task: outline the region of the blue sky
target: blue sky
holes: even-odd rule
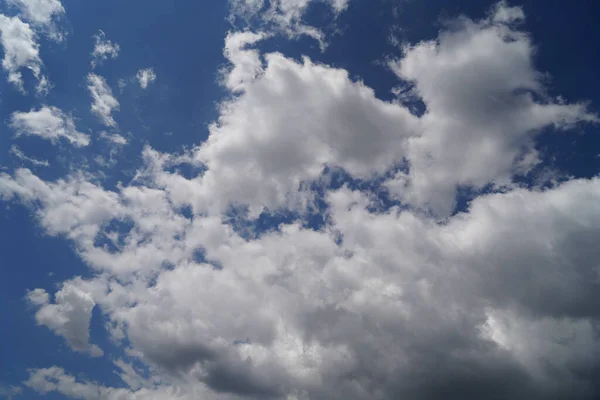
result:
[[[594,399],[600,394],[599,290],[600,188],[600,90],[597,18],[600,6],[590,1],[565,1],[317,0],[144,1],[0,0],[0,34],[3,60],[0,84],[0,244],[3,276],[0,280],[0,398],[164,399],[314,399],[571,398]]]

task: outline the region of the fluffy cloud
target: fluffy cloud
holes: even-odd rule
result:
[[[17,198],[26,203],[38,202],[43,205],[43,210],[38,211],[39,222],[53,235],[63,234],[74,240],[79,240],[83,244],[90,245],[102,226],[113,219],[117,219],[125,214],[122,205],[115,194],[104,190],[97,185],[87,181],[83,175],[78,175],[65,180],[60,180],[50,184],[42,180],[27,169],[18,169],[13,178],[5,174],[0,174],[0,198],[7,199]]]
[[[15,130],[17,135],[30,135],[37,136],[55,142],[62,138],[66,139],[73,145],[77,147],[87,146],[90,141],[89,136],[77,131],[72,117],[63,113],[60,109],[50,106],[43,106],[38,110],[32,110],[28,112],[16,112],[11,115],[10,124],[11,128]]]
[[[139,280],[107,281],[103,277],[86,283],[101,307],[113,321],[115,339],[126,336],[136,354],[167,377],[184,376],[188,384],[199,380],[214,390],[252,396],[303,394],[310,397],[343,398],[438,398],[436,393],[465,396],[474,390],[482,396],[491,389],[513,398],[561,398],[576,393],[581,399],[593,393],[580,369],[596,368],[600,344],[592,331],[598,317],[596,243],[600,234],[600,180],[577,180],[541,193],[523,189],[477,198],[467,213],[459,214],[442,226],[411,212],[392,209],[380,215],[369,212],[370,200],[361,193],[345,189],[329,193],[331,226],[321,233],[292,224],[248,243],[217,218],[196,216],[193,221],[178,217],[162,200],[164,193],[135,187],[122,188],[119,203],[128,205],[126,210],[117,204],[102,206],[100,201],[87,200],[87,213],[77,213],[79,221],[105,228],[110,219],[123,218],[107,210],[127,211],[135,227],[113,240],[120,247],[111,264],[127,259],[120,268],[135,268]],[[82,204],[83,197],[91,199],[90,191],[72,190],[65,184],[52,187],[53,196],[38,188],[24,176],[15,181],[5,176],[0,185],[6,191],[30,198],[57,197],[55,204]],[[95,245],[88,240],[100,231],[74,237],[70,226],[63,226],[60,218],[42,218],[46,227],[74,238],[80,249]],[[39,291],[31,296],[33,303],[46,304],[49,296]],[[55,207],[45,200],[39,215],[56,214]],[[193,249],[204,248],[205,263],[195,260]],[[175,268],[160,271],[160,262],[174,262]],[[563,340],[543,334],[550,326]],[[145,237],[144,246],[128,244]],[[508,387],[503,383],[509,379],[520,384]],[[138,259],[144,252],[152,264]],[[96,250],[111,255],[105,245]],[[102,197],[115,199],[115,195],[106,192]]]
[[[16,86],[20,91],[24,92],[24,84],[21,70],[24,68],[29,69],[36,79],[40,79],[42,64],[39,54],[39,46],[36,41],[36,35],[29,25],[17,17],[8,17],[4,15],[0,15],[0,37],[4,52],[4,57],[2,63],[3,68],[8,74],[8,81]]]
[[[147,68],[145,69],[141,69],[137,71],[136,77],[142,89],[146,89],[150,83],[153,83],[156,79],[156,75],[153,69],[151,68]]]
[[[184,398],[395,399],[497,398],[595,399],[599,389],[593,378],[600,371],[599,304],[600,179],[574,179],[545,190],[519,188],[512,184],[513,175],[536,159],[535,134],[548,125],[565,129],[577,123],[597,120],[582,106],[547,99],[538,72],[533,68],[531,40],[516,28],[523,11],[500,3],[482,22],[462,18],[433,41],[405,48],[403,58],[390,64],[399,77],[411,83],[427,108],[423,115],[414,115],[401,102],[381,102],[365,84],[351,80],[347,71],[250,48],[266,35],[234,32],[226,38],[225,53],[232,65],[224,74],[224,84],[233,94],[223,105],[206,142],[179,155],[160,153],[148,147],[142,152],[144,163],[131,182],[109,189],[82,172],[47,182],[25,169],[0,174],[0,199],[28,204],[47,234],[67,237],[96,275],[65,282],[51,303],[49,294],[39,288],[29,293],[29,301],[38,307],[36,319],[67,340],[75,350],[90,351],[89,324],[92,307],[101,308],[111,337],[129,357],[114,363],[128,389],[114,388],[75,378],[58,367],[33,370],[26,385],[39,393],[57,392],[70,398]],[[314,200],[325,221],[318,227],[302,218],[247,236],[242,228],[265,210],[301,211]],[[503,190],[477,197],[463,213],[452,213],[457,185],[477,188],[504,185]],[[382,181],[402,203],[383,208],[371,187]],[[355,180],[335,190],[329,181],[341,168]],[[188,163],[199,171],[196,176],[182,176],[175,167]],[[115,105],[97,108],[110,117]]]
[[[487,19],[477,22],[462,18],[451,30],[444,31],[436,41],[422,43],[405,49],[404,57],[391,65],[400,77],[412,83],[428,109],[418,118],[401,104],[383,102],[375,98],[372,90],[348,78],[346,71],[315,64],[307,59],[299,63],[276,53],[262,55],[249,47],[266,36],[247,32],[228,34],[224,51],[232,65],[224,77],[224,84],[240,96],[223,105],[219,121],[211,127],[211,136],[197,151],[197,159],[209,168],[202,180],[192,188],[198,205],[215,201],[222,205],[237,203],[274,208],[291,205],[302,182],[316,179],[325,167],[341,167],[357,178],[367,179],[398,167],[402,170],[386,183],[392,193],[404,202],[445,217],[453,211],[457,187],[481,188],[489,184],[502,185],[510,183],[514,174],[530,170],[539,158],[535,148],[535,137],[547,126],[565,130],[580,122],[598,122],[597,116],[587,112],[585,104],[568,104],[545,97],[540,73],[534,69],[532,62],[533,47],[527,35],[517,30],[514,24],[523,12],[500,4]]]
[[[266,68],[256,64],[256,54],[248,53],[232,57],[241,63],[234,66],[226,81],[229,87],[243,92],[237,99],[223,105],[219,121],[210,128],[210,137],[197,151],[196,158],[209,168],[196,192],[198,203],[212,201],[219,204],[240,203],[256,207],[265,206],[272,209],[291,204],[303,181],[317,179],[326,165],[341,167],[358,177],[369,178],[403,161],[408,138],[418,133],[419,120],[406,109],[377,99],[372,90],[361,83],[351,81],[346,71],[323,66],[306,59],[300,64],[277,53],[265,55]],[[254,75],[260,76],[255,80],[249,80]]]
[[[73,350],[88,353],[94,357],[102,356],[103,352],[98,346],[89,344],[89,326],[91,319],[91,314],[95,304],[93,299],[90,294],[83,291],[75,285],[71,283],[65,283],[60,291],[55,294],[55,303],[50,303],[48,294],[41,289],[37,289],[29,293],[28,297],[31,303],[39,308],[35,316],[38,324],[46,326],[58,335],[63,336]]]
[[[64,35],[59,31],[55,25],[56,18],[65,14],[65,10],[60,0],[7,0],[8,4],[11,4],[19,9],[19,16],[44,32],[54,39],[61,41]]]
[[[120,106],[118,100],[113,96],[111,88],[109,87],[104,78],[91,72],[87,77],[88,89],[92,97],[92,102],[91,109],[92,113],[96,115],[105,126],[112,127],[116,127],[117,124],[112,115],[112,112],[116,110],[118,111]]]
[[[120,50],[119,44],[113,42],[107,39],[105,34],[101,29],[99,33],[94,36],[95,45],[91,55],[92,58],[91,63],[92,68],[94,68],[98,65],[101,65],[105,60],[110,59],[114,59],[118,57]]]
[[[514,24],[524,19],[523,10],[500,3],[488,18],[478,22],[462,19],[456,22],[454,28],[443,32],[437,40],[421,43],[405,49],[404,58],[390,65],[400,78],[413,83],[417,94],[428,108],[422,118],[422,135],[410,140],[409,151],[410,173],[400,174],[391,186],[401,199],[412,203],[426,204],[439,214],[446,215],[452,211],[457,186],[480,188],[490,183],[506,183],[518,167],[527,169],[532,167],[531,161],[537,160],[534,138],[545,127],[567,128],[581,121],[598,122],[597,116],[588,113],[584,104],[567,104],[547,98],[541,73],[535,70],[532,62],[534,47],[526,34],[515,29]]]

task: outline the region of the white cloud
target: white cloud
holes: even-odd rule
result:
[[[36,320],[39,325],[45,325],[55,333],[65,338],[72,349],[76,351],[89,353],[93,357],[99,357],[103,355],[103,351],[97,346],[89,343],[89,327],[93,310],[95,303],[90,294],[83,291],[76,286],[76,282],[64,284],[61,290],[56,293],[55,298],[55,303],[50,303],[48,294],[40,289],[36,289],[28,294],[30,302],[38,308],[36,315]]]
[[[25,385],[40,393],[55,392],[74,399],[166,398],[413,399],[486,398],[595,398],[593,377],[600,366],[600,340],[594,332],[600,320],[597,261],[600,257],[600,179],[574,179],[543,191],[510,186],[514,168],[522,169],[544,155],[533,153],[535,134],[546,125],[567,128],[579,121],[596,121],[583,107],[543,98],[544,87],[531,63],[532,46],[528,38],[513,27],[523,11],[500,4],[483,22],[462,19],[437,40],[407,48],[402,59],[392,64],[398,75],[412,82],[428,110],[418,117],[398,102],[382,102],[364,83],[352,81],[345,70],[246,49],[261,34],[230,34],[224,50],[232,65],[223,78],[234,96],[222,105],[207,142],[180,155],[160,153],[146,146],[143,165],[131,182],[108,189],[83,173],[47,182],[25,169],[0,174],[0,199],[28,204],[47,233],[67,237],[97,275],[65,282],[51,303],[49,294],[39,289],[29,293],[30,302],[40,307],[36,319],[63,337],[77,350],[90,351],[89,325],[92,307],[98,306],[108,321],[107,331],[133,362],[147,366],[148,374],[141,374],[131,365],[119,360],[118,373],[130,389],[109,387],[75,378],[58,367],[34,370]],[[225,212],[231,205],[248,205],[255,215],[263,209],[292,208],[316,195],[302,183],[319,181],[326,222],[317,230],[301,219],[248,238],[237,231]],[[401,164],[405,169],[392,182],[403,205],[381,210],[371,190],[328,189],[324,168],[341,169],[370,183]],[[457,185],[480,186],[507,183],[505,192],[478,196],[464,213],[449,215]],[[183,163],[202,169],[196,177],[185,177],[176,170]],[[99,107],[99,116],[110,116],[114,106]],[[240,223],[256,222],[237,214]],[[542,100],[536,101],[527,92],[535,91]],[[429,206],[437,215],[421,211]],[[193,214],[182,210],[192,204]]]
[[[480,188],[490,183],[507,183],[521,160],[536,160],[534,141],[537,134],[545,127],[567,128],[581,121],[598,122],[597,116],[588,113],[584,104],[568,105],[545,97],[542,74],[533,67],[534,46],[527,35],[506,24],[523,18],[522,9],[508,7],[501,2],[488,18],[478,22],[465,19],[458,21],[453,28],[442,32],[438,40],[420,43],[405,49],[404,58],[390,65],[400,78],[411,82],[428,109],[421,119],[423,135],[411,139],[409,149],[410,174],[399,174],[394,191],[405,201],[428,206],[440,215],[446,215],[452,210],[457,185]],[[544,100],[535,101],[534,93]]]
[[[302,18],[313,0],[272,0],[267,3],[263,0],[231,0],[231,16],[233,20],[236,17],[249,21],[257,17],[261,19],[267,29],[287,35],[291,37],[296,37],[302,35],[306,35],[318,40],[323,48],[325,47],[324,35],[319,29],[307,25],[302,22]],[[335,15],[338,15],[347,8],[349,0],[323,0],[322,2],[328,4]]]
[[[141,69],[137,71],[136,77],[142,89],[146,89],[150,83],[153,83],[156,79],[156,75],[153,69],[151,68],[144,68],[146,69]]]
[[[40,160],[30,157],[26,156],[23,152],[17,145],[13,145],[8,152],[23,162],[27,162],[31,164],[36,167],[48,167],[50,163],[46,160]]]
[[[46,76],[41,76],[36,87],[36,93],[41,96],[43,96],[47,95],[52,88],[53,86],[50,82]]]
[[[247,18],[257,14],[265,7],[265,0],[234,0],[230,2],[233,13]]]
[[[243,32],[229,33],[225,40],[224,54],[232,66],[230,69],[223,71],[224,75],[224,83],[227,88],[235,92],[240,91],[248,84],[257,78],[257,77],[263,70],[259,50],[249,49],[247,47],[267,37],[262,33],[254,33],[245,31]]]
[[[42,306],[48,304],[50,301],[50,297],[48,293],[43,289],[35,289],[28,292],[27,297],[30,303],[36,306]]]
[[[119,134],[115,133],[110,133],[104,131],[100,133],[100,138],[101,138],[113,144],[121,146],[125,145],[129,142],[128,141],[125,137]]]
[[[59,0],[7,0],[8,4],[11,4],[19,9],[19,16],[23,19],[31,23],[35,27],[40,29],[51,37],[51,38],[59,41],[62,40],[64,34],[59,31],[55,24],[55,19],[65,14],[65,10],[62,4]]]
[[[207,166],[208,170],[197,187],[195,198],[198,204],[208,205],[210,201],[225,207],[230,203],[248,204],[254,207],[264,206],[273,209],[290,204],[302,181],[317,179],[326,165],[342,167],[353,174],[367,179],[402,161],[408,138],[418,133],[419,121],[404,108],[378,100],[371,89],[358,82],[351,82],[346,71],[315,64],[307,58],[300,64],[277,53],[265,55],[266,67],[257,74],[259,66],[247,60],[256,58],[250,53],[244,57],[237,57],[243,64],[234,66],[226,80],[228,87],[244,92],[231,102],[223,104],[219,121],[210,127],[210,137],[197,151],[197,159]],[[250,82],[251,74],[256,74],[258,78]]]
[[[38,110],[32,110],[28,112],[15,112],[11,115],[10,124],[11,128],[15,130],[17,135],[31,135],[41,137],[54,143],[63,138],[70,142],[73,146],[80,147],[89,145],[90,140],[88,135],[78,132],[72,117],[63,113],[60,109],[50,106],[43,106]]]
[[[300,64],[277,53],[263,55],[246,47],[264,36],[247,32],[228,34],[224,52],[232,64],[223,79],[226,86],[241,95],[223,105],[219,121],[210,128],[210,137],[197,151],[197,159],[209,168],[203,178],[187,186],[185,201],[195,198],[194,206],[216,203],[224,207],[231,203],[247,204],[257,210],[261,205],[272,209],[298,202],[297,191],[303,181],[317,179],[325,166],[341,167],[356,177],[367,179],[404,163],[409,170],[399,173],[387,183],[392,193],[404,202],[430,210],[440,216],[446,216],[453,210],[457,186],[480,188],[490,183],[498,185],[509,183],[515,173],[529,170],[539,158],[534,147],[536,135],[545,127],[568,128],[579,122],[596,122],[598,117],[587,112],[585,105],[534,99],[532,91],[543,97],[544,90],[540,75],[532,66],[533,47],[526,35],[494,19],[499,13],[518,14],[520,9],[506,9],[499,5],[489,18],[477,23],[463,18],[454,29],[442,32],[438,41],[422,43],[406,49],[404,57],[391,65],[401,77],[415,83],[415,93],[421,96],[428,110],[422,117],[416,117],[402,104],[382,102],[376,99],[371,89],[349,79],[346,71],[315,64],[306,59]]]
[[[94,69],[97,65],[101,65],[105,60],[110,59],[114,59],[118,57],[120,50],[119,44],[113,42],[107,39],[105,34],[101,29],[98,34],[94,35],[94,39],[95,43],[94,48],[91,54],[92,58],[91,65]]]
[[[505,0],[501,0],[492,9],[491,15],[491,19],[495,22],[504,23],[514,23],[523,22],[525,18],[525,15],[521,7],[510,7]]]
[[[40,76],[43,63],[39,56],[39,46],[36,40],[36,36],[34,32],[28,24],[23,22],[17,17],[8,17],[4,15],[0,15],[0,30],[1,42],[4,49],[4,57],[2,63],[3,68],[8,74],[8,81],[16,86],[20,91],[25,92],[22,71],[23,68],[29,69],[36,79],[46,79]]]
[[[291,24],[296,21],[299,21],[313,0],[275,0],[270,2],[270,7],[269,12],[282,20],[287,24]],[[325,0],[323,2],[329,5],[335,13],[340,13],[347,7],[349,0]],[[250,4],[254,1],[250,0]]]
[[[112,115],[112,112],[116,110],[118,111],[120,106],[118,100],[114,97],[111,89],[107,84],[104,78],[91,72],[87,77],[88,89],[92,97],[92,102],[91,109],[92,113],[96,115],[105,126],[112,127],[116,127],[117,124]]]
[[[50,184],[42,180],[26,169],[20,169],[15,172],[14,178],[10,178],[5,174],[0,175],[0,198],[9,199],[16,197],[25,203],[40,202],[43,208],[37,215],[42,226],[52,234],[57,235],[61,234],[66,235],[71,239],[91,243],[103,225],[124,215],[124,208],[114,193],[104,191],[101,187],[86,180],[85,176],[81,175],[74,176],[67,180],[60,180]]]
[[[199,379],[214,390],[249,396],[283,395],[305,391],[312,397],[341,398],[372,398],[378,391],[384,399],[405,396],[422,398],[427,391],[449,381],[488,382],[486,386],[510,395],[503,382],[510,377],[528,380],[527,398],[567,387],[584,397],[587,386],[577,381],[577,368],[597,358],[600,342],[588,333],[598,311],[596,282],[589,278],[599,254],[595,244],[600,235],[600,180],[577,180],[545,192],[532,192],[524,189],[477,198],[468,213],[457,215],[441,226],[410,212],[394,210],[378,215],[368,211],[369,200],[360,193],[344,189],[329,194],[331,226],[320,233],[291,224],[251,242],[241,239],[217,217],[178,218],[161,191],[138,187],[123,187],[119,196],[136,227],[116,240],[123,244],[115,255],[98,246],[94,258],[104,252],[106,267],[135,269],[137,280],[121,283],[100,278],[80,285],[95,286],[90,293],[114,324],[116,333],[125,334],[137,354],[167,377],[172,372],[190,384]],[[56,197],[56,204],[80,204],[85,192],[73,191],[66,185],[50,187],[53,192],[69,190],[70,194],[50,195],[22,177],[11,183],[6,175],[0,182],[0,188],[15,185],[11,192],[36,193],[30,199]],[[530,332],[544,331],[544,324],[564,325],[564,341],[557,343],[553,337],[537,334],[532,340],[542,341],[535,346],[527,344]],[[193,261],[193,248],[204,247],[207,259],[219,262],[223,270]],[[90,256],[93,235],[75,237],[79,248]],[[86,215],[94,215],[101,202],[88,201]],[[466,388],[462,384],[444,389],[461,396]],[[172,262],[175,268],[156,273],[161,262]],[[55,213],[46,199],[40,215]],[[557,368],[550,376],[544,366],[549,362]],[[336,245],[334,231],[341,233],[342,243]],[[105,226],[103,217],[93,224],[98,227]],[[568,339],[579,330],[583,336]],[[423,349],[435,349],[434,355]]]

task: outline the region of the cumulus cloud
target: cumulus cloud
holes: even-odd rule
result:
[[[35,33],[29,25],[17,17],[8,17],[4,15],[0,15],[0,38],[4,51],[4,57],[2,63],[3,68],[8,74],[8,81],[17,87],[21,92],[25,92],[21,69],[28,69],[36,79],[41,79],[41,74],[42,62],[39,55],[39,46],[37,42]]]
[[[59,31],[55,24],[57,18],[65,14],[65,10],[62,4],[59,0],[7,0],[7,3],[17,7],[19,11],[19,16],[44,32],[50,37],[59,41],[63,39],[63,33]]]
[[[146,89],[150,83],[153,83],[156,79],[156,75],[153,69],[151,68],[144,68],[146,69],[141,69],[137,71],[136,78],[140,86],[142,89]]]
[[[91,64],[92,68],[95,68],[97,65],[101,65],[105,60],[110,59],[114,59],[118,57],[120,50],[119,44],[113,42],[107,39],[106,38],[106,34],[101,29],[98,34],[94,35],[94,42],[95,40],[94,48],[91,54],[92,59]]]
[[[588,112],[584,104],[568,104],[545,97],[540,72],[536,71],[532,62],[533,47],[529,38],[500,14],[519,16],[520,9],[513,10],[501,5],[484,21],[459,20],[452,30],[443,31],[438,40],[406,48],[403,58],[390,64],[400,77],[414,83],[416,94],[421,97],[427,108],[423,116],[417,117],[401,104],[383,102],[377,99],[371,89],[349,79],[346,71],[316,64],[305,58],[301,64],[278,53],[262,54],[247,47],[262,39],[264,35],[246,32],[229,34],[226,40],[225,53],[232,65],[226,72],[223,81],[228,88],[241,95],[223,105],[219,122],[211,126],[209,139],[198,149],[197,160],[209,168],[202,181],[187,188],[193,191],[199,205],[214,201],[219,204],[240,203],[256,207],[265,206],[271,209],[290,205],[303,181],[315,180],[325,167],[340,167],[356,177],[366,179],[400,167],[400,171],[385,183],[393,195],[405,202],[443,216],[449,215],[454,208],[457,187],[481,188],[489,184],[501,185],[509,183],[515,173],[530,170],[539,158],[535,149],[535,137],[546,127],[566,129],[580,122],[598,122],[597,116]]]
[[[92,99],[91,112],[95,114],[104,125],[108,127],[116,127],[117,124],[112,115],[113,111],[119,110],[120,105],[117,99],[114,97],[111,89],[104,78],[91,72],[87,77],[88,89],[91,95]]]
[[[353,174],[367,179],[402,161],[408,138],[417,134],[419,121],[404,108],[376,99],[373,90],[360,83],[351,81],[346,71],[316,64],[306,58],[301,63],[285,58],[281,53],[265,54],[266,64],[256,80],[248,82],[249,74],[239,74],[247,67],[234,66],[227,84],[234,89],[243,90],[243,94],[229,103],[223,104],[219,122],[211,126],[209,139],[198,149],[196,157],[209,168],[198,188],[198,202],[214,201],[219,204],[242,203],[256,207],[265,206],[272,209],[287,205],[303,181],[317,179],[326,165],[342,167]]]
[[[546,97],[541,74],[533,65],[534,48],[528,35],[515,29],[513,23],[524,19],[523,10],[500,3],[488,18],[477,22],[467,19],[456,20],[454,28],[443,32],[437,40],[421,43],[405,49],[404,57],[390,65],[400,78],[413,83],[417,94],[428,108],[422,118],[422,135],[410,140],[409,151],[410,173],[400,173],[391,188],[401,198],[412,203],[426,204],[439,214],[446,215],[453,210],[456,186],[480,188],[491,182],[500,183],[509,181],[519,160],[536,160],[534,138],[545,127],[567,128],[581,121],[598,122],[598,117],[587,112],[584,104],[565,104]]]
[[[461,398],[474,390],[482,396],[490,390],[512,398],[561,398],[576,393],[581,399],[593,393],[579,369],[595,368],[600,345],[592,330],[599,312],[594,261],[599,255],[595,244],[600,234],[600,180],[575,180],[543,193],[520,189],[504,194],[493,194],[476,199],[468,212],[455,216],[442,226],[411,212],[392,209],[380,215],[369,211],[370,200],[361,193],[346,189],[329,192],[331,226],[319,232],[292,224],[248,243],[219,218],[197,216],[192,222],[170,209],[164,192],[128,186],[115,195],[95,187],[96,198],[112,198],[117,205],[91,199],[91,190],[74,190],[64,183],[36,190],[30,174],[23,174],[14,181],[5,175],[0,182],[4,192],[41,200],[40,218],[50,232],[61,232],[75,239],[83,253],[100,230],[80,229],[83,235],[72,235],[72,225],[64,225],[55,208],[68,203],[67,215],[75,214],[74,224],[101,227],[124,211],[136,226],[113,240],[120,248],[116,254],[98,246],[93,257],[115,273],[136,270],[139,281],[106,281],[101,277],[87,283],[114,324],[116,339],[125,334],[138,354],[164,373],[201,381],[214,390],[250,396],[280,396],[291,393],[306,393],[310,397],[341,398],[437,398],[452,393]],[[205,259],[219,261],[220,269],[194,258],[196,248],[205,248]],[[564,340],[557,342],[554,336],[541,333],[554,326]],[[43,305],[49,297],[38,291],[31,300]],[[177,268],[161,271],[161,262],[173,263]],[[78,295],[73,300],[76,304],[86,296]],[[507,380],[520,384],[506,387]]]
[[[95,302],[89,293],[84,292],[73,283],[65,283],[60,291],[55,294],[55,303],[50,303],[48,294],[44,291],[40,289],[36,289],[28,294],[29,301],[38,308],[35,317],[38,324],[46,326],[58,335],[63,336],[71,348],[76,351],[89,353],[92,357],[99,357],[103,355],[103,351],[97,346],[89,343],[89,326]]]
[[[233,32],[226,38],[225,53],[231,64],[222,79],[233,96],[223,103],[206,143],[177,155],[144,148],[143,163],[131,181],[108,189],[82,172],[48,182],[26,169],[0,174],[0,199],[28,204],[46,233],[68,238],[95,274],[63,283],[52,303],[48,292],[38,289],[29,293],[29,301],[37,307],[36,320],[66,339],[74,350],[91,352],[89,324],[93,307],[101,308],[111,339],[125,351],[132,363],[142,363],[149,372],[141,373],[122,359],[114,364],[129,389],[108,387],[73,376],[59,367],[33,370],[25,385],[40,393],[56,392],[70,398],[178,398],[411,399],[486,398],[596,399],[600,389],[593,378],[600,372],[599,302],[600,179],[572,179],[544,190],[517,187],[512,180],[518,169],[529,168],[542,154],[535,153],[536,136],[545,126],[565,130],[576,124],[598,121],[583,105],[549,99],[532,61],[532,40],[517,28],[523,11],[500,2],[481,22],[460,18],[436,40],[405,48],[402,58],[389,64],[400,78],[411,83],[427,109],[417,116],[399,101],[383,102],[362,82],[353,81],[343,69],[251,49],[263,35]],[[292,220],[247,236],[243,224],[258,224],[257,215],[281,210],[292,214]],[[457,186],[481,187],[491,185],[491,192],[475,198],[464,212],[453,212]],[[399,202],[382,207],[376,184],[387,186]],[[318,206],[322,222],[308,222],[302,212]],[[350,183],[335,185],[336,173],[349,175]],[[176,168],[183,164],[199,171],[185,176]],[[99,117],[111,114],[114,106],[99,107]],[[263,2],[247,2],[260,9]]]
[[[54,143],[61,139],[65,139],[73,145],[77,147],[87,146],[90,142],[89,136],[77,131],[72,117],[64,113],[58,108],[51,106],[43,106],[38,110],[33,109],[28,112],[15,112],[11,115],[10,124],[11,128],[15,130],[17,136],[24,135],[38,136]]]

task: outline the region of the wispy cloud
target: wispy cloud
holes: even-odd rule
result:
[[[113,42],[107,39],[106,40],[106,35],[101,29],[94,37],[95,45],[94,43],[94,48],[91,54],[92,59],[91,64],[92,68],[102,64],[106,60],[110,59],[114,59],[118,57],[120,50],[119,44]]]
[[[156,80],[157,76],[152,68],[144,68],[146,69],[141,69],[137,71],[136,78],[140,86],[142,89],[146,89],[150,83],[152,83]]]

